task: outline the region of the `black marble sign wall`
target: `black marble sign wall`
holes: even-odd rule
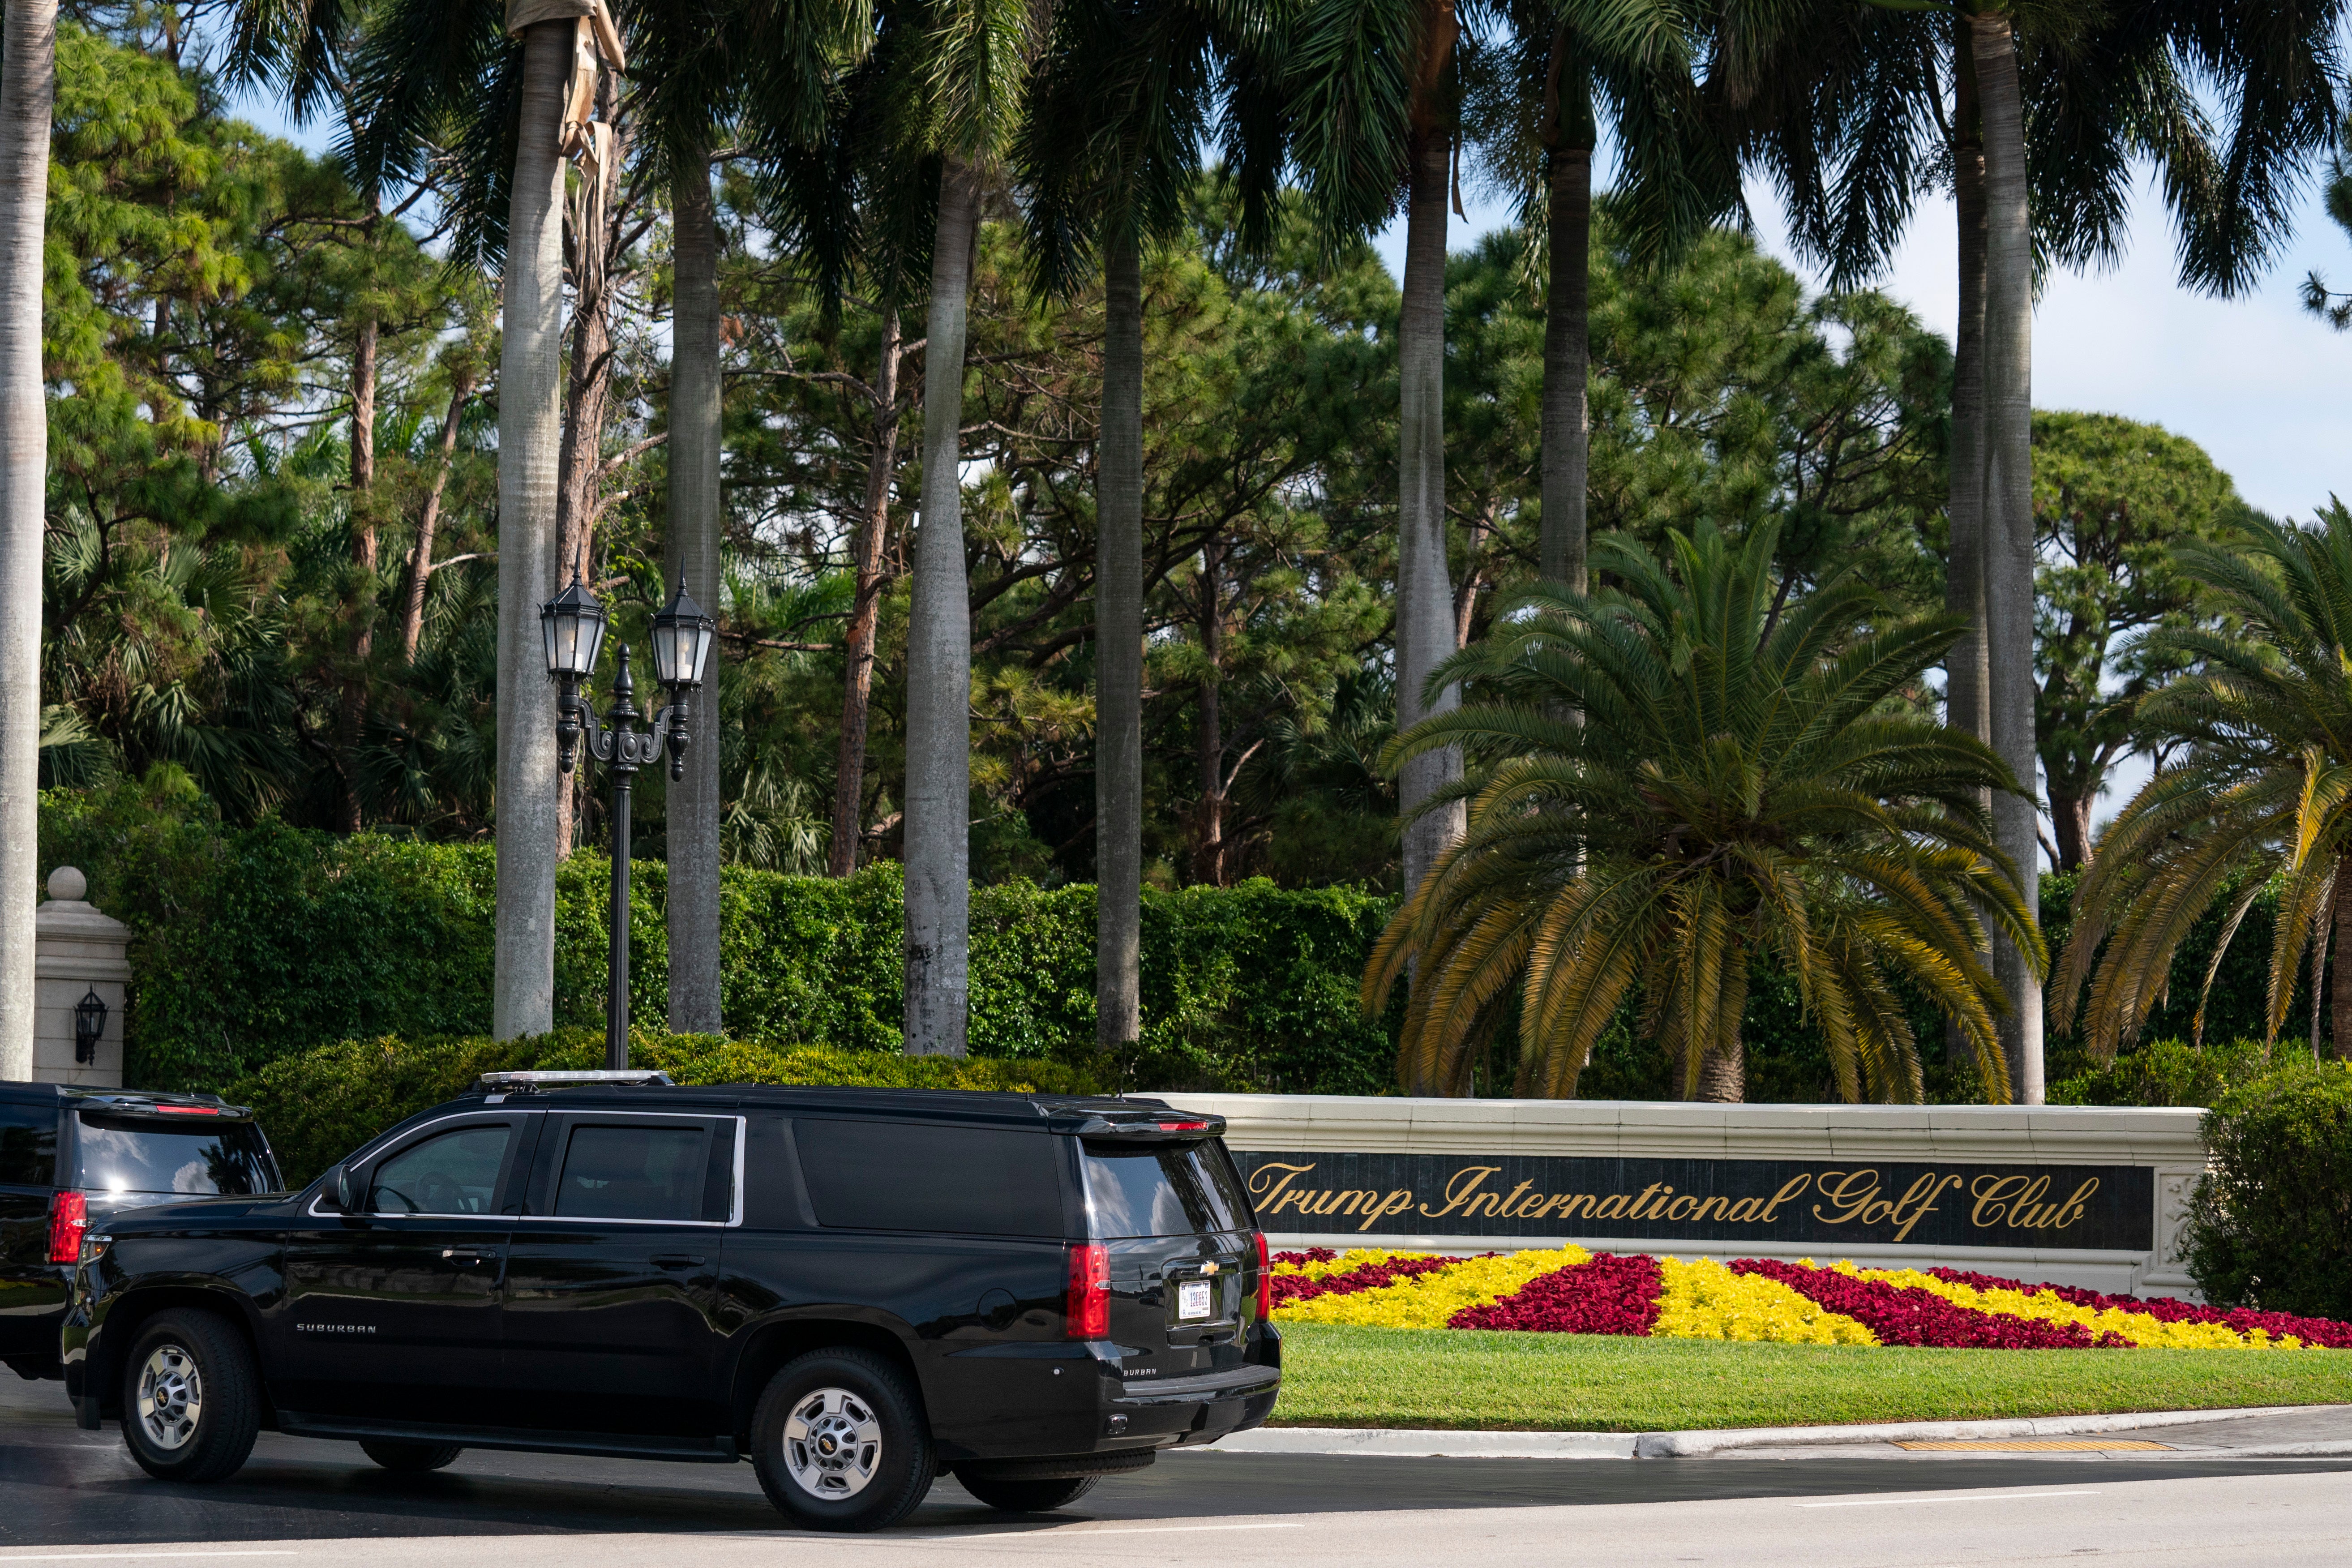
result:
[[[2032,1247],[2048,1250],[2147,1250],[2153,1246],[2153,1173],[2147,1167],[1727,1159],[1236,1152],[1263,1229],[1286,1234],[1605,1237],[1672,1243]]]

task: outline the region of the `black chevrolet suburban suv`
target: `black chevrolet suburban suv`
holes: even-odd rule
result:
[[[25,1378],[59,1377],[59,1332],[84,1233],[131,1208],[222,1194],[247,1195],[275,1192],[282,1185],[266,1138],[249,1112],[208,1096],[152,1093],[9,1080],[0,1081],[0,1363]]]
[[[1150,1100],[929,1091],[596,1082],[609,1074],[506,1074],[392,1129],[292,1197],[218,1200],[117,1218],[86,1236],[62,1342],[68,1388],[85,1428],[119,1416],[135,1461],[162,1479],[217,1479],[241,1466],[259,1427],[352,1441],[392,1469],[437,1468],[469,1447],[753,1464],[771,1501],[806,1527],[876,1530],[913,1510],[944,1469],[986,1504],[1022,1510],[1055,1507],[1171,1446],[1204,1443],[1266,1419],[1279,1384],[1279,1335],[1267,1320],[1267,1251],[1215,1119]]]

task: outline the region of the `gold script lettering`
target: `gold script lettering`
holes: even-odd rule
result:
[[[1843,1224],[1856,1219],[1878,1194],[1877,1172],[1873,1168],[1853,1171],[1826,1170],[1820,1173],[1816,1189],[1834,1212],[1824,1214],[1822,1205],[1812,1205],[1813,1217],[1827,1224]]]
[[[1420,1214],[1429,1217],[1443,1217],[1465,1206],[1486,1179],[1499,1171],[1500,1166],[1471,1166],[1457,1172],[1447,1186],[1444,1195],[1447,1201],[1444,1207],[1433,1211],[1424,1204],[1420,1206]],[[1492,1202],[1493,1194],[1484,1194]]]
[[[1279,1212],[1272,1206],[1276,1204],[1285,1189],[1300,1175],[1315,1169],[1314,1163],[1292,1164],[1268,1163],[1259,1166],[1250,1176],[1248,1185],[1256,1211],[1264,1213]]]
[[[1766,1203],[1759,1216],[1763,1223],[1771,1224],[1778,1206],[1797,1197],[1812,1180],[1811,1174],[1806,1172],[1787,1181],[1769,1201]]]

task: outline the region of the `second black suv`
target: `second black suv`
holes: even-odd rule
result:
[[[202,1481],[235,1472],[261,1428],[357,1440],[375,1461],[397,1469],[433,1469],[471,1446],[723,1462],[748,1457],[775,1505],[813,1528],[866,1531],[904,1517],[946,1469],[984,1502],[1020,1510],[1055,1507],[1172,1445],[1207,1442],[1267,1417],[1279,1383],[1279,1336],[1266,1319],[1266,1249],[1214,1118],[1189,1115],[1155,1100],[769,1087],[559,1086],[587,1075],[499,1075],[469,1096],[404,1121],[292,1198],[217,1200],[119,1218],[87,1237],[63,1342],[68,1387],[83,1426],[119,1416],[134,1459],[156,1477]]]
[[[0,1082],[0,1362],[26,1379],[59,1376],[59,1333],[74,1269],[86,1228],[138,1207],[220,1194],[254,1194],[277,1191],[281,1183],[267,1141],[249,1111],[208,1096],[141,1092],[12,1080]]]

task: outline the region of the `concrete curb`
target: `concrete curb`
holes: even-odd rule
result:
[[[2074,1436],[2120,1431],[2338,1410],[2343,1406],[2319,1405],[2151,1412],[1994,1420],[1753,1428],[1642,1433],[1412,1430],[1297,1427],[1261,1428],[1227,1436],[1214,1446],[1219,1451],[1270,1454],[1553,1459],[1700,1458],[1728,1450],[1887,1444],[1900,1441]],[[2347,1447],[2333,1444],[2297,1444],[2263,1447],[2312,1454],[2347,1451]]]

